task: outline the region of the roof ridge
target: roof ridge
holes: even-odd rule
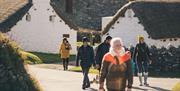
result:
[[[177,5],[178,4],[179,6],[180,2],[179,0],[179,3],[172,2],[168,2],[156,1],[157,2],[149,1],[145,1],[139,0],[141,1],[131,1],[126,4],[118,10],[118,11],[113,17],[110,21],[111,22],[108,22],[102,30],[101,33],[103,35],[107,33],[110,29],[112,26],[113,25],[114,25],[119,18],[120,17],[124,16],[125,13],[127,9],[132,8],[135,6],[138,6],[140,4],[157,4],[155,3],[160,4],[164,4],[170,7],[171,5],[168,4],[173,4]],[[157,37],[153,37],[156,35],[152,35],[154,36],[151,36],[151,38],[157,39]],[[150,33],[150,30],[147,30],[148,33]],[[170,28],[172,28],[172,26],[167,26]],[[170,34],[173,35],[178,35],[176,34]],[[173,28],[175,32],[176,29]],[[174,19],[173,16],[172,19]],[[159,32],[161,30],[160,28]],[[175,12],[174,9],[173,11]],[[147,24],[146,27],[147,29]],[[180,27],[175,27],[178,28]],[[142,7],[141,5],[140,7]],[[166,9],[165,7],[164,9]],[[171,19],[170,17],[169,19]],[[174,23],[176,23],[175,21]]]

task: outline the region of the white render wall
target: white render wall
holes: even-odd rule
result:
[[[63,38],[63,34],[69,34],[70,36],[70,38],[68,38],[69,41],[72,46],[71,54],[76,54],[77,49],[76,51],[77,45],[76,47],[77,37],[77,32],[72,29],[70,29],[58,15],[54,12],[53,8],[49,5],[50,0],[33,0],[33,4],[34,4],[29,11],[30,16],[31,14],[31,19],[30,21],[26,21],[26,15],[24,16],[22,20],[17,23],[11,30],[11,31],[7,33],[10,37],[11,38],[17,42],[20,46],[22,48],[27,51],[45,52],[48,53],[58,53],[60,44],[61,43]],[[56,15],[54,18],[54,22],[48,20],[50,15]]]
[[[110,36],[115,37],[121,37],[124,43],[124,45],[128,47],[130,45],[131,45],[135,46],[137,42],[137,36],[139,35],[143,35],[145,38],[146,43],[149,45],[154,45],[158,47],[162,47],[163,46],[165,47],[169,45],[170,44],[176,47],[178,47],[180,44],[180,38],[176,41],[170,41],[170,39],[166,39],[166,42],[160,41],[162,40],[157,40],[149,39],[148,36],[149,36],[142,25],[138,23],[139,21],[137,17],[134,17],[134,12],[130,9],[126,11],[125,16],[126,17],[120,17],[112,27],[111,27],[108,33]],[[102,20],[102,30],[107,24],[107,22],[111,21],[112,17],[111,18],[109,17],[103,17]],[[105,35],[103,35],[102,39],[104,40],[107,35],[106,33]],[[118,24],[117,22],[118,20],[119,22]],[[112,29],[113,26],[114,29]]]

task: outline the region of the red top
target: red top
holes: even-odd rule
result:
[[[120,62],[119,63],[121,64],[129,60],[131,56],[131,54],[128,50],[124,55],[120,56],[118,56],[118,58]],[[110,62],[114,64],[117,64],[115,59],[109,52],[105,54],[103,58],[104,61],[106,61]]]

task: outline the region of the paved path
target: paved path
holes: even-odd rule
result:
[[[71,72],[59,70],[47,69],[41,68],[34,66],[28,66],[29,68],[30,73],[36,77],[39,81],[44,90],[45,91],[84,91],[81,89],[82,79],[82,75],[81,73]],[[149,81],[150,87],[138,86],[138,78],[136,77],[134,77],[134,87],[132,91],[170,91],[175,84],[180,81],[180,79],[174,78],[149,78]],[[98,86],[97,84],[93,84],[92,83],[91,88],[84,90],[87,91],[98,91]],[[96,75],[90,75],[91,80]]]

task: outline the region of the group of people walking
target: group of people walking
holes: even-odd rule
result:
[[[104,84],[106,81],[106,87],[108,91],[125,91],[126,87],[130,91],[132,87],[133,81],[133,66],[132,68],[133,63],[135,63],[137,68],[140,84],[141,87],[143,84],[142,80],[142,76],[144,76],[144,85],[148,86],[147,80],[148,76],[148,64],[152,61],[149,61],[150,57],[150,53],[147,45],[144,41],[144,38],[141,36],[139,36],[137,45],[136,46],[133,51],[131,51],[125,50],[123,43],[121,39],[122,38],[112,38],[111,36],[107,36],[103,43],[100,44],[97,48],[97,50],[95,54],[93,48],[88,43],[89,41],[87,37],[83,37],[82,41],[83,43],[78,50],[76,61],[76,66],[81,66],[83,75],[83,80],[82,89],[85,89],[90,87],[90,81],[88,76],[89,70],[92,66],[93,66],[99,70],[99,90],[101,91],[105,91]],[[61,54],[65,53],[69,54],[69,49],[70,51],[71,47],[66,38],[64,38],[60,48],[61,57],[63,61],[63,64],[64,70],[68,70],[67,69],[69,55],[63,55]]]

